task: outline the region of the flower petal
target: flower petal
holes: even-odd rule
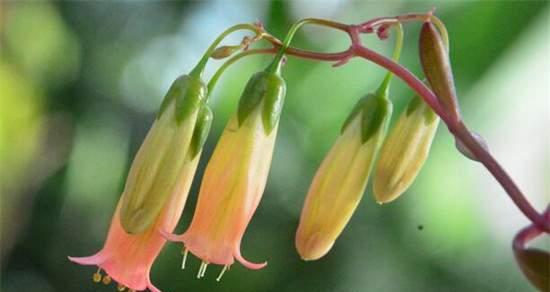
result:
[[[96,255],[85,257],[72,257],[68,256],[68,259],[73,262],[76,263],[83,265],[101,265],[107,258],[103,253],[99,252],[95,254]]]
[[[265,261],[262,263],[254,263],[249,261],[242,257],[240,250],[240,247],[237,247],[235,251],[234,258],[238,261],[243,265],[248,268],[254,270],[258,270],[263,268],[267,265],[267,261]]]

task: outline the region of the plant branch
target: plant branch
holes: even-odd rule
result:
[[[391,72],[403,81],[425,101],[446,124],[450,132],[467,147],[498,181],[515,204],[530,221],[539,229],[550,234],[550,219],[540,214],[536,210],[528,201],[512,179],[489,152],[479,144],[465,125],[461,121],[453,120],[443,109],[434,93],[417,77],[406,68],[386,57],[362,45],[358,34],[365,33],[372,33],[376,27],[392,25],[410,21],[432,21],[438,28],[447,47],[448,47],[448,37],[444,24],[430,12],[425,14],[411,14],[392,17],[377,18],[357,25],[348,25],[330,21],[324,21],[332,27],[347,32],[351,40],[351,46],[345,51],[330,53],[325,53],[305,50],[289,47],[284,50],[285,54],[305,59],[334,62],[338,65],[344,64],[353,57],[360,57],[376,64]],[[235,56],[220,68],[209,84],[210,89],[214,85],[225,68],[242,57],[258,53],[276,53],[283,45],[281,41],[266,32],[260,36],[271,43],[273,48],[269,49],[245,51]]]

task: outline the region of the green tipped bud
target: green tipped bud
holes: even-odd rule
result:
[[[418,97],[414,97],[391,130],[383,144],[374,174],[373,186],[374,196],[378,203],[387,203],[393,201],[403,193],[413,182],[427,158],[439,121],[437,115]]]
[[[238,108],[238,114],[237,114],[239,126],[241,126],[253,110],[263,102],[262,115],[262,119],[265,132],[268,136],[277,123],[279,119],[284,101],[286,86],[284,79],[279,74],[262,71],[253,75],[248,82],[241,96]]]
[[[356,104],[347,118],[342,127],[341,132],[343,133],[356,116],[361,113],[361,139],[363,143],[367,142],[372,137],[379,133],[385,134],[387,122],[391,116],[392,110],[392,104],[386,97],[382,97],[371,94],[368,95],[360,99]]]
[[[363,98],[357,103],[344,124],[342,132],[323,161],[316,173],[307,195],[301,215],[295,242],[296,248],[302,259],[307,260],[316,260],[328,253],[352,216],[364,193],[376,155],[385,135],[385,131],[392,111],[392,106],[387,98],[370,94]]]
[[[460,112],[457,99],[453,75],[449,58],[448,52],[439,33],[435,27],[431,22],[426,22],[423,26],[420,35],[419,49],[421,62],[424,74],[428,80],[431,87],[443,108],[455,121],[460,119]]]
[[[178,78],[171,86],[160,108],[157,118],[149,131],[132,164],[121,200],[120,215],[120,222],[125,231],[130,234],[137,234],[146,231],[155,221],[158,217],[167,200],[174,191],[182,172],[185,167],[199,151],[199,146],[203,142],[207,132],[205,124],[209,124],[211,117],[208,113],[202,113],[201,108],[205,109],[206,87],[202,81],[187,75]],[[199,117],[199,131],[195,126]],[[193,136],[197,136],[196,141],[192,143]],[[194,134],[197,130],[201,133]]]
[[[207,94],[207,87],[202,80],[199,79],[190,75],[182,75],[175,80],[171,86],[168,92],[165,96],[158,113],[157,118],[158,120],[173,100],[176,100],[176,110],[175,117],[179,124],[193,112],[197,110],[202,103],[206,100]]]
[[[210,131],[211,125],[213,119],[213,115],[211,109],[207,105],[203,105],[198,115],[190,147],[190,157],[193,158],[200,152],[203,146]]]

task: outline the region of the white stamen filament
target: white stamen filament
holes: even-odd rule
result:
[[[185,270],[186,261],[188,253],[188,249],[185,249],[184,251],[183,258],[181,266],[182,271],[184,268]]]
[[[205,262],[204,265],[204,267],[202,271],[201,277],[202,279],[205,275],[206,269],[207,269],[208,263]]]
[[[198,271],[197,275],[197,279],[200,279],[201,277],[202,270],[205,264],[204,262],[201,262],[201,264]]]
[[[228,265],[224,265],[224,266],[219,275],[216,279],[217,282],[221,282],[220,281],[226,270],[228,270]]]

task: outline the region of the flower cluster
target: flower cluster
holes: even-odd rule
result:
[[[155,120],[133,162],[121,197],[117,205],[104,246],[97,254],[89,257],[68,257],[78,264],[99,266],[93,277],[94,282],[117,282],[119,291],[159,290],[151,283],[149,273],[154,262],[167,240],[183,243],[183,270],[189,252],[202,260],[196,278],[204,277],[209,263],[223,266],[217,280],[237,261],[249,269],[262,269],[268,262],[253,263],[241,255],[241,242],[247,227],[260,203],[266,185],[286,91],[282,70],[287,54],[316,60],[335,61],[342,66],[352,57],[361,56],[387,68],[388,72],[377,90],[360,98],[344,122],[339,136],[317,170],[305,199],[295,239],[297,252],[303,260],[317,260],[328,253],[354,213],[365,191],[371,175],[374,198],[380,205],[394,201],[411,187],[427,158],[441,118],[456,138],[457,148],[467,156],[486,165],[500,179],[522,211],[533,221],[533,225],[518,235],[513,245],[516,257],[528,279],[540,287],[548,284],[540,258],[548,258],[548,252],[524,248],[526,241],[550,229],[548,212],[543,218],[533,210],[497,163],[492,159],[482,138],[469,131],[463,124],[458,104],[450,62],[447,35],[442,23],[430,13],[389,18],[379,18],[357,25],[348,25],[321,19],[304,19],[295,24],[282,42],[266,32],[260,24],[250,25],[242,24],[231,27],[217,38],[191,72],[176,79],[163,100]],[[213,115],[207,103],[209,95],[219,77],[229,65],[241,58],[256,53],[276,53],[269,66],[251,77],[243,91],[236,111],[229,120],[207,165],[201,184],[196,208],[191,222],[186,231],[179,235],[172,233],[181,216],[210,127]],[[352,44],[346,52],[327,54],[289,48],[292,37],[301,26],[307,23],[329,27],[349,33]],[[408,21],[423,21],[419,44],[420,60],[426,80],[422,82],[397,63],[401,50],[403,35],[401,23]],[[390,82],[394,73],[407,82],[417,92],[390,128],[393,107],[389,95]],[[396,29],[396,43],[391,61],[361,45],[359,33],[376,33],[380,39],[388,39],[390,28]],[[255,37],[245,37],[239,45],[217,47],[228,34],[241,29],[255,31]],[[201,79],[208,59],[223,59],[231,56],[206,85]],[[249,50],[250,44],[263,39],[271,43],[274,48]]]

